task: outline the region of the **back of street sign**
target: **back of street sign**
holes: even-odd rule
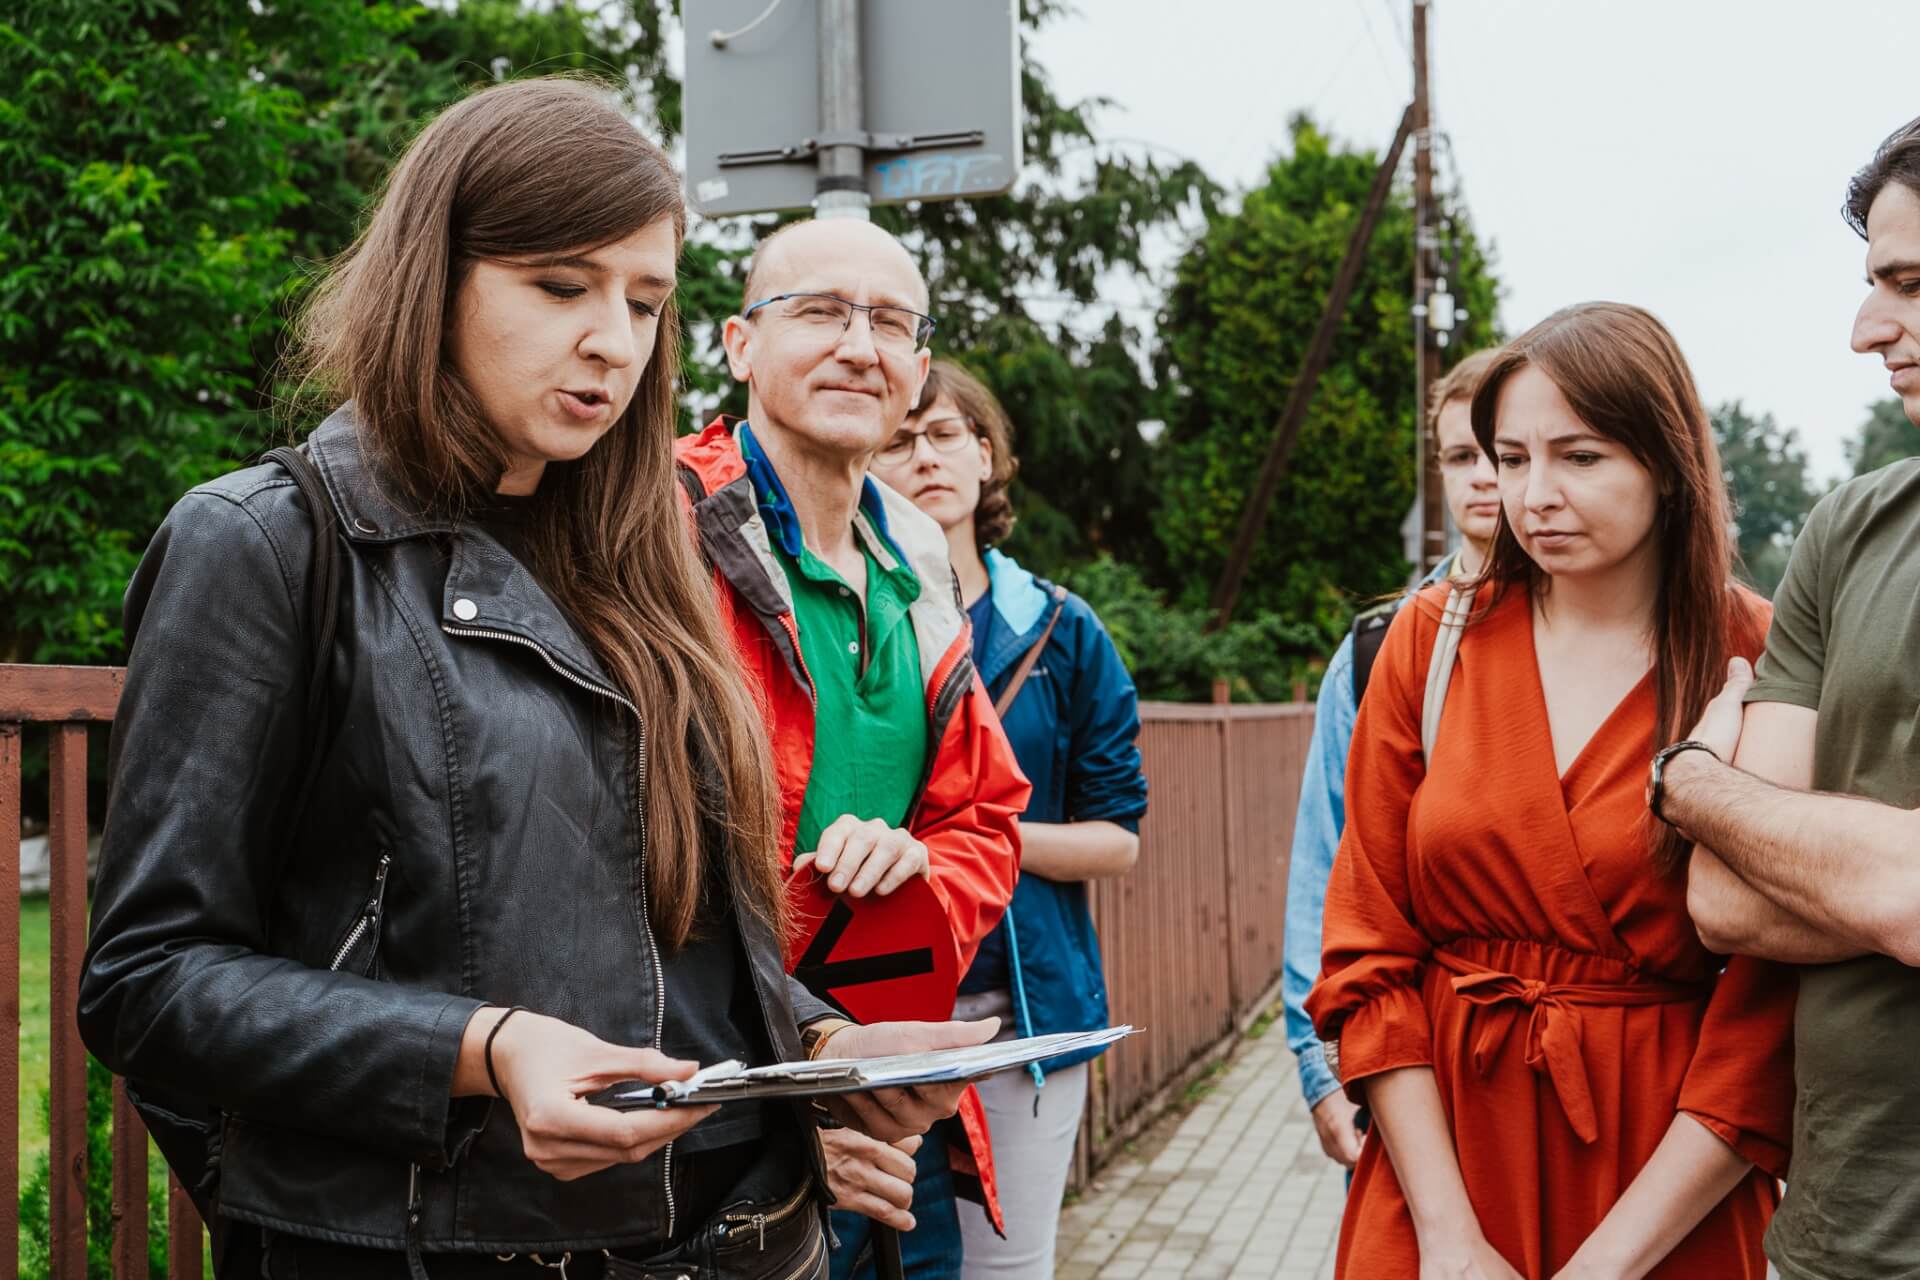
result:
[[[862,128],[850,136],[822,129],[819,0],[685,0],[686,45],[684,93],[688,192],[694,208],[707,217],[810,207],[816,195],[821,147],[860,145],[867,192],[875,204],[999,195],[1011,189],[1021,168],[1017,0],[867,0],[859,5]],[[716,45],[715,33],[731,37]]]

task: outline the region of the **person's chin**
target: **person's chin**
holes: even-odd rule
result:
[[[575,423],[555,425],[537,433],[534,443],[538,454],[547,461],[556,463],[576,461],[590,452],[608,430],[607,425]]]
[[[836,393],[814,397],[798,425],[804,433],[819,443],[869,451],[877,447],[901,424],[885,422],[883,402],[879,398],[853,393]]]
[[[941,491],[914,498],[916,506],[940,525],[944,531],[963,520],[968,513],[963,507],[957,495],[950,491]]]
[[[1498,519],[1489,517],[1470,517],[1465,520],[1456,522],[1463,537],[1482,546],[1490,545],[1498,530]]]

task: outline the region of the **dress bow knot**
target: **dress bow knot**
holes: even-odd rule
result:
[[[1548,1078],[1571,1128],[1583,1143],[1592,1144],[1598,1137],[1598,1123],[1583,1051],[1581,1006],[1638,1006],[1682,1002],[1706,997],[1712,986],[1651,981],[1609,984],[1556,984],[1487,968],[1443,951],[1435,951],[1434,959],[1452,972],[1451,987],[1460,998],[1475,1007],[1471,1057],[1476,1073],[1487,1077],[1523,1011],[1526,1016],[1524,1060],[1529,1067]]]

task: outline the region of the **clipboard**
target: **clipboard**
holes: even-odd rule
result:
[[[705,1067],[687,1079],[657,1083],[637,1080],[618,1083],[587,1097],[592,1104],[625,1110],[823,1096],[887,1088],[964,1083],[1068,1053],[1111,1045],[1136,1032],[1130,1024],[1091,1032],[1061,1033],[1000,1041],[969,1047],[869,1058],[824,1059],[748,1067],[733,1059]]]

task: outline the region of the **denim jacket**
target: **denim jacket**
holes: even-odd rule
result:
[[[1293,835],[1284,924],[1282,998],[1288,1047],[1296,1056],[1303,1095],[1310,1109],[1339,1087],[1303,1004],[1321,969],[1322,919],[1327,885],[1344,826],[1344,793],[1348,755],[1357,713],[1353,682],[1353,645],[1350,633],[1336,650],[1323,675],[1317,701],[1314,728],[1304,768]],[[1443,579],[1456,561],[1450,555],[1420,583],[1420,587]]]

